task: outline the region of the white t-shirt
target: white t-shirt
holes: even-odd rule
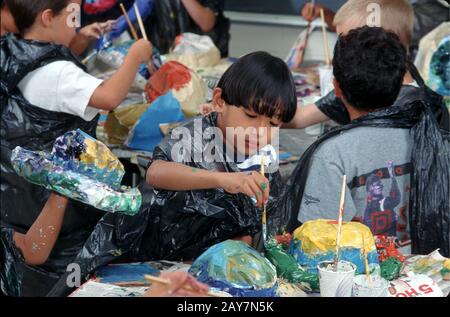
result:
[[[72,62],[64,61],[56,61],[35,70],[27,75],[18,85],[19,88],[27,101],[33,105],[51,111],[60,112],[75,115],[80,117],[87,121],[91,121],[98,113],[99,109],[93,108],[88,106],[91,97],[95,90],[103,81],[85,72]]]

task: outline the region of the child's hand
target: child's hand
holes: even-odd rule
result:
[[[104,34],[111,31],[113,27],[116,22],[115,20],[111,20],[101,23],[95,23],[85,26],[84,28],[80,29],[79,34],[84,37],[90,40],[93,40],[98,39]]]
[[[254,171],[253,172],[229,173],[221,173],[219,180],[220,187],[224,189],[227,192],[233,194],[242,193],[250,197],[254,197],[257,201],[257,206],[262,207],[269,199],[270,186],[267,178],[258,173]]]
[[[172,272],[170,273],[162,273],[160,277],[164,279],[168,280],[172,283],[170,285],[166,285],[155,283],[144,295],[144,297],[191,297],[206,296],[209,287],[199,282],[193,277],[189,274],[185,272]],[[191,291],[184,289],[186,288],[191,289]]]
[[[132,45],[132,46],[129,51],[129,55],[132,56],[137,59],[140,63],[148,63],[150,60],[152,56],[152,43],[143,39],[141,39]]]
[[[325,7],[315,3],[314,8],[312,8],[312,4],[308,2],[309,3],[306,3],[301,12],[302,17],[306,20],[309,21],[310,21],[314,20],[320,16],[320,8],[325,9]]]

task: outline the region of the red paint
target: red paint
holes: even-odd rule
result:
[[[376,235],[375,240],[379,261],[382,262],[386,260],[387,258],[392,257],[397,259],[403,263],[405,261],[405,257],[397,249],[395,246],[395,242],[393,238],[382,235]]]
[[[188,67],[178,62],[174,61],[169,61],[160,68],[156,73],[152,75],[147,84],[145,90],[147,94],[148,100],[150,102],[165,94],[170,90],[178,90],[184,87],[191,81],[192,77],[191,72]]]

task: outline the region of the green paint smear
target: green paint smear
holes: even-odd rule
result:
[[[308,284],[312,291],[319,292],[319,278],[317,274],[307,272],[303,269],[299,265],[293,256],[288,253],[283,248],[280,244],[277,244],[275,240],[271,238],[271,240],[267,242],[265,255],[269,260],[276,268],[278,276],[285,279],[291,283],[297,283]]]
[[[267,184],[265,183],[261,183],[261,188],[264,192],[267,188]]]
[[[193,167],[192,172],[196,173],[198,170],[199,169],[194,168]]]
[[[443,276],[447,276],[445,275],[450,274],[450,269],[446,268],[443,268],[440,272],[440,274]]]
[[[391,281],[398,278],[400,274],[403,265],[402,262],[395,258],[390,257],[386,260],[380,264],[381,276],[385,279],[389,281]]]

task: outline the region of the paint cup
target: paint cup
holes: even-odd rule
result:
[[[320,124],[313,125],[306,128],[305,129],[305,133],[312,136],[316,136],[321,135],[324,131],[324,124],[322,123],[318,123]],[[313,104],[319,100],[321,98],[318,96],[308,96],[310,97],[306,97],[301,100],[301,106],[305,106],[311,104]]]
[[[339,261],[337,266],[338,266],[336,271],[334,271],[334,261],[325,261],[319,263],[317,267],[318,268],[320,288],[321,297],[351,297],[352,293],[354,276],[355,276],[356,266],[352,263],[345,261]]]
[[[333,78],[334,80],[333,70],[331,66],[323,65],[322,64],[319,68],[320,83],[321,95],[323,97],[327,95],[329,93],[334,89]]]

